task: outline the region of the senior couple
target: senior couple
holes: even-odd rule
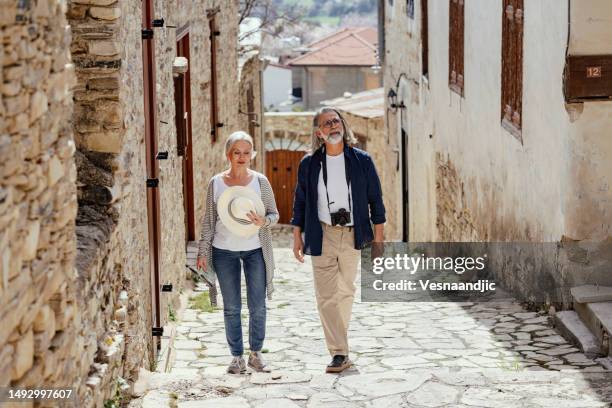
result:
[[[370,242],[382,242],[385,213],[380,182],[372,158],[365,152],[352,146],[356,141],[347,123],[337,109],[323,108],[314,116],[311,152],[304,157],[299,166],[293,206],[293,252],[298,262],[304,262],[304,255],[311,255],[317,305],[328,349],[332,358],[325,371],[331,373],[339,373],[352,365],[349,359],[348,330],[355,290],[355,282],[361,249]],[[227,372],[233,374],[245,374],[247,364],[242,357],[244,350],[241,317],[241,263],[244,270],[249,316],[249,368],[259,372],[270,372],[262,356],[266,324],[266,293],[269,300],[274,290],[272,281],[274,269],[271,226],[277,222],[279,217],[271,185],[265,176],[248,168],[255,154],[252,137],[244,132],[235,132],[229,136],[225,146],[225,153],[230,164],[229,169],[212,177],[208,185],[197,264],[205,280],[212,286],[218,279],[223,300],[224,318],[226,337],[232,356]]]

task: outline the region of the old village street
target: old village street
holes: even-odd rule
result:
[[[287,237],[278,240],[275,255],[277,265],[276,290],[273,301],[268,302],[268,321],[264,355],[274,370],[268,374],[227,375],[225,371],[230,358],[225,338],[222,309],[207,313],[192,307],[183,311],[177,324],[168,363],[160,365],[157,373],[141,377],[141,386],[151,388],[143,398],[132,401],[131,407],[158,407],[162,406],[231,408],[264,407],[513,407],[607,407],[612,395],[610,373],[564,340],[551,325],[547,313],[528,312],[512,298],[486,303],[361,303],[358,290],[349,333],[354,367],[341,375],[324,374],[324,369],[329,360],[315,304],[310,261],[300,264],[293,258]],[[243,327],[248,327],[246,304],[243,310]]]

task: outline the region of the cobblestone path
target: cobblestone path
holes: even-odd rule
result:
[[[214,408],[377,407],[609,407],[612,400],[612,374],[565,341],[549,324],[548,315],[525,311],[517,302],[510,298],[482,303],[362,303],[357,300],[354,306],[349,338],[354,367],[340,375],[325,374],[324,369],[330,358],[326,350],[315,304],[310,263],[297,264],[285,241],[286,247],[275,251],[277,270],[275,300],[268,302],[268,321],[264,355],[273,369],[270,374],[252,373],[237,376],[224,373],[230,359],[224,332],[222,311],[203,312],[190,308],[183,311],[172,347],[170,373],[156,373],[148,380],[151,391],[133,404],[148,407],[170,406]],[[245,309],[243,327],[247,327],[248,313]]]

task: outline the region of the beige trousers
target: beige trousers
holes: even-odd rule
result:
[[[322,255],[311,257],[313,267],[314,283],[318,309],[328,349],[331,355],[348,355],[349,350],[348,341],[348,330],[356,286],[355,282],[360,256],[360,250],[354,249],[354,233],[353,228],[349,227],[330,226],[322,222],[323,232]]]

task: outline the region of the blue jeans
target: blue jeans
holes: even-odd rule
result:
[[[227,340],[232,356],[241,356],[244,351],[241,321],[241,259],[243,264],[247,290],[247,303],[249,311],[249,344],[251,351],[261,351],[265,335],[266,313],[266,273],[265,264],[261,248],[248,251],[231,251],[212,247],[212,264],[217,276],[223,299],[225,328]]]

